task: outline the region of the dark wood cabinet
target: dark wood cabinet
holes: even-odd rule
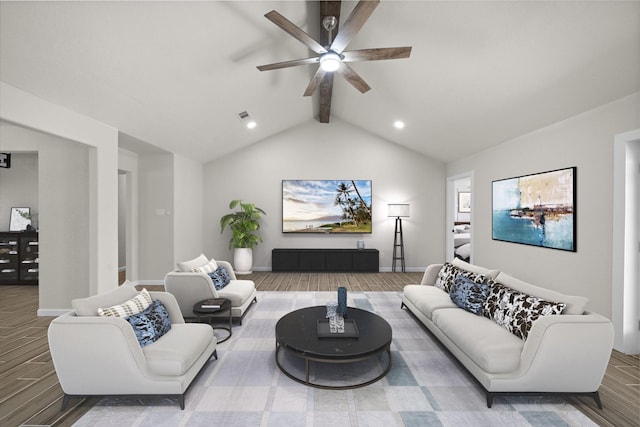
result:
[[[290,272],[301,271],[316,272],[320,271],[335,272],[379,272],[379,251],[375,249],[272,249],[272,271],[277,272]]]
[[[38,284],[39,272],[39,247],[38,234],[34,232],[0,232],[0,284],[27,284],[29,285]]]

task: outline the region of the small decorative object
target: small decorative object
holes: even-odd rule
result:
[[[365,249],[365,244],[364,240],[358,240],[357,243],[357,249],[361,250]]]
[[[331,301],[326,303],[326,307],[327,311],[326,318],[328,318],[335,317],[337,313],[337,308],[338,304],[334,301]]]
[[[31,225],[31,217],[30,208],[26,207],[16,207],[12,208],[11,207],[10,226],[9,231],[23,231],[27,229],[27,225]]]
[[[347,303],[347,289],[344,287],[339,287],[338,290],[337,314],[343,317],[346,315]]]

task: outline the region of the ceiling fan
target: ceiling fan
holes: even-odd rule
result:
[[[320,103],[319,120],[323,123],[329,123],[334,71],[343,76],[348,82],[363,94],[372,88],[348,64],[349,62],[409,58],[412,47],[375,48],[345,51],[347,46],[361,29],[379,4],[379,0],[361,0],[357,4],[341,28],[338,30],[341,5],[341,1],[320,1],[320,18],[322,29],[319,42],[275,10],[268,12],[265,17],[319,55],[313,57],[263,65],[256,67],[261,71],[273,70],[307,64],[320,64],[304,92],[304,96],[311,96],[319,87]]]

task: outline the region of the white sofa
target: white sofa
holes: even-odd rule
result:
[[[166,308],[172,328],[154,342],[143,347],[139,343],[133,328],[123,317],[102,317],[98,315],[98,309],[122,303],[138,295],[138,291],[128,281],[121,286],[104,294],[72,301],[74,310],[53,320],[48,329],[49,346],[55,370],[64,393],[62,407],[64,411],[71,397],[115,395],[170,395],[178,398],[180,406],[184,410],[184,396],[191,383],[213,355],[217,360],[216,339],[210,326],[203,324],[185,323],[175,298],[167,292],[149,292],[153,300],[160,300]]]
[[[514,290],[549,301],[567,303],[561,315],[543,315],[531,324],[528,336],[523,340],[489,318],[469,312],[455,304],[448,293],[435,286],[444,264],[429,265],[420,285],[405,285],[401,308],[406,307],[422,322],[479,382],[486,392],[487,406],[491,407],[495,396],[513,394],[584,394],[594,398],[599,408],[602,408],[598,390],[607,367],[613,344],[613,327],[610,320],[598,314],[585,311],[587,298],[565,295],[524,282],[497,270],[490,270],[455,259],[450,263],[464,272],[476,273]]]
[[[214,260],[209,260],[206,256],[201,255],[195,259],[183,262],[177,264],[177,270],[171,272],[166,275],[164,281],[165,290],[176,297],[183,316],[188,318],[196,317],[193,311],[193,306],[202,300],[216,298],[226,298],[231,300],[231,314],[234,320],[241,324],[246,311],[252,303],[257,301],[255,285],[252,280],[238,280],[229,261],[215,260],[215,265],[224,267],[231,279],[229,284],[220,290],[216,290],[211,277],[204,273],[190,271],[197,267],[201,267]],[[220,317],[229,316],[223,313]]]

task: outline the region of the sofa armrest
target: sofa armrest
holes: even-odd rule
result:
[[[527,376],[539,377],[541,381],[549,382],[549,378],[554,378],[553,383],[558,385],[560,391],[569,385],[575,390],[594,391],[598,389],[606,370],[613,346],[613,326],[610,320],[598,314],[586,312],[582,315],[552,315],[540,317],[533,324],[523,348],[521,363],[521,369],[527,372]]]
[[[131,326],[124,318],[115,317],[77,316],[72,311],[53,320],[48,329],[48,338],[51,356],[61,385],[66,394],[110,394],[116,391],[118,386],[135,383],[136,379],[147,376],[146,358]]]
[[[440,270],[444,264],[430,264],[426,269],[420,284],[423,285],[435,285],[438,275]]]

